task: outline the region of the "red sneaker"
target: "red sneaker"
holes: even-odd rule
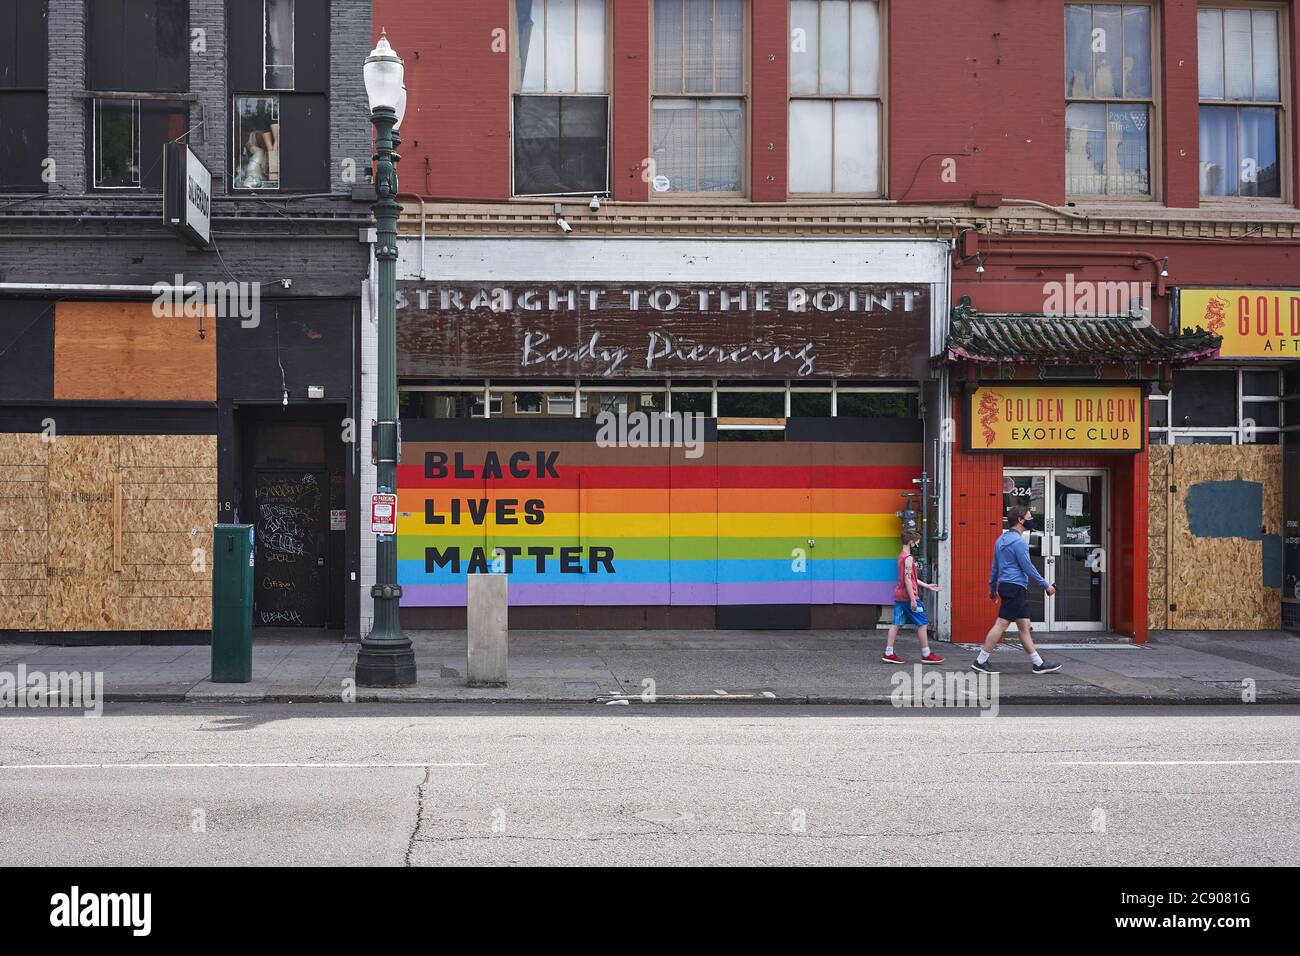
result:
[[[939,664],[944,661],[944,657],[938,655],[931,651],[931,652],[921,657],[922,664]]]
[[[887,663],[898,664],[904,664],[905,660],[898,656],[896,652],[882,655],[882,661]]]

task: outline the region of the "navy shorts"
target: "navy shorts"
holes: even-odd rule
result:
[[[1027,587],[1003,582],[998,584],[997,592],[1001,600],[998,618],[1013,622],[1030,617]]]

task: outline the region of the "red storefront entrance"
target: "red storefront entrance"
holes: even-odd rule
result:
[[[1003,530],[1007,506],[1030,503],[1037,518],[1029,544],[1034,563],[1058,592],[1050,600],[1031,584],[1030,611],[1038,629],[1107,631],[1142,643],[1148,639],[1150,454],[1148,445],[1149,393],[1169,381],[1172,370],[1216,355],[1222,339],[1201,330],[1175,335],[1154,330],[1146,319],[1128,316],[1068,318],[1016,313],[978,314],[966,299],[955,311],[946,350],[951,396],[951,640],[960,643],[982,642],[998,608],[988,595],[993,544]]]
[[[957,431],[952,466],[952,641],[964,643],[982,642],[998,608],[987,596],[993,542],[1003,529],[1004,488],[1008,471],[1036,469],[1095,469],[1104,473],[1107,496],[1105,537],[1106,621],[1109,630],[1141,643],[1147,641],[1148,479],[1147,450],[1127,455],[1101,454],[1017,454],[971,453],[963,450],[964,415],[959,410],[954,417]]]

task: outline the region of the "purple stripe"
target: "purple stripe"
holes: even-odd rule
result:
[[[893,584],[874,582],[815,582],[722,583],[600,583],[512,584],[509,589],[510,604],[517,606],[662,606],[705,606],[743,604],[892,604]],[[409,584],[404,586],[403,607],[457,607],[466,605],[466,584]]]

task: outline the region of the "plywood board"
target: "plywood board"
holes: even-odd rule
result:
[[[46,443],[39,435],[0,435],[0,627],[36,630],[181,630],[210,628],[211,527],[216,518],[216,436],[60,436]],[[194,570],[194,549],[201,551],[199,570]],[[115,566],[115,544],[120,538],[119,565]]]
[[[124,469],[147,468],[202,468],[215,469],[217,465],[217,440],[215,435],[176,435],[160,436],[136,435],[121,437],[121,464]],[[175,478],[169,480],[191,480]]]
[[[204,320],[205,336],[200,339],[198,318],[155,317],[152,302],[58,302],[55,308],[54,398],[59,399],[100,400],[166,400],[215,401],[217,322],[210,319]]]
[[[1172,517],[1174,550],[1169,574],[1172,625],[1179,629],[1263,629],[1280,627],[1280,590],[1264,585],[1264,536],[1281,535],[1281,451],[1278,446],[1256,445],[1176,445],[1172,480],[1177,489]],[[1222,500],[1202,498],[1196,506],[1213,520],[1194,530],[1189,517],[1189,497],[1206,494],[1210,484]],[[1244,494],[1250,485],[1258,486],[1259,513],[1239,503],[1255,493]]]
[[[1169,448],[1160,446],[1152,446],[1148,457],[1149,473],[1148,496],[1149,519],[1148,530],[1148,628],[1153,629],[1163,629],[1167,628],[1167,591],[1168,549],[1167,530],[1168,514]]]

